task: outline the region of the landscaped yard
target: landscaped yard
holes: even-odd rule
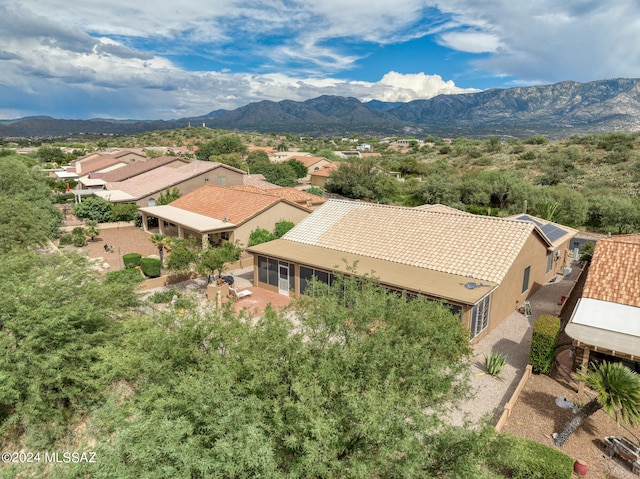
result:
[[[572,387],[559,375],[555,374],[551,377],[534,375],[527,383],[504,429],[506,432],[553,447],[552,432],[559,432],[572,415],[571,409],[562,409],[556,405],[556,398],[563,397],[578,404],[587,402],[588,397],[579,398]],[[630,467],[618,458],[609,459],[604,448],[604,436],[626,436],[635,442],[639,441],[633,436],[640,437],[640,428],[632,428],[628,431],[619,426],[609,417],[603,411],[599,411],[585,423],[583,427],[570,438],[561,450],[575,459],[582,459],[586,461],[589,469],[586,477],[602,479],[639,479],[631,471]],[[132,226],[111,229],[103,228],[95,241],[89,241],[81,250],[92,258],[101,258],[99,265],[106,263],[110,266],[105,271],[122,269],[122,254],[137,252],[144,256],[157,255],[158,251],[149,239],[150,235],[137,228]],[[105,245],[110,247],[109,251],[105,250]]]
[[[533,375],[527,383],[506,424],[504,431],[519,437],[527,438],[554,448],[552,432],[560,432],[573,413],[571,409],[564,409],[556,405],[556,398],[564,397],[576,404],[585,404],[590,399],[586,396],[580,398],[561,376],[555,373],[551,377],[543,375]],[[637,443],[640,435],[640,427],[625,429],[617,425],[613,419],[601,410],[586,421],[582,428],[572,435],[560,450],[576,459],[582,459],[587,462],[588,468],[587,477],[601,479],[638,479],[638,475],[632,474],[630,466],[619,458],[610,459],[605,452],[604,436],[625,436]]]

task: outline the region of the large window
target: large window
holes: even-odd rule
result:
[[[268,284],[274,286],[278,286],[279,273],[278,269],[279,265],[285,265],[289,268],[290,274],[290,278],[293,278],[293,265],[285,262],[280,262],[276,259],[258,256],[258,282]],[[290,279],[292,285],[292,279]]]
[[[529,290],[530,270],[531,266],[527,266],[524,271],[522,287],[522,293],[524,293]]]
[[[333,283],[334,279],[334,275],[325,271],[315,269],[303,266],[300,266],[300,294],[304,294],[312,278],[316,277],[315,278],[319,281],[329,286]]]
[[[472,339],[485,329],[487,328],[489,319],[490,301],[490,295],[487,295],[479,302],[475,304],[472,310],[472,319],[470,331],[470,335],[471,339]]]

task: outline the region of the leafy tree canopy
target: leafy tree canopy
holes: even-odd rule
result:
[[[250,233],[249,242],[249,246],[253,246],[264,243],[269,241],[276,240],[276,235],[263,228],[257,228]]]
[[[74,411],[84,410],[99,397],[99,387],[93,365],[98,356],[98,348],[105,344],[117,313],[136,303],[130,287],[116,282],[105,284],[91,273],[86,259],[73,254],[39,255],[31,253],[4,255],[0,257],[0,289],[4,292],[0,297],[0,347],[4,353],[0,356],[0,410],[5,412],[0,431],[12,426],[49,430]]]
[[[162,193],[160,195],[156,203],[158,205],[167,205],[181,196],[180,190],[176,187],[172,188],[168,188]]]
[[[84,218],[92,220],[95,220],[100,223],[109,222],[111,219],[112,206],[110,202],[102,198],[95,196],[91,196],[86,198],[80,203],[75,204],[73,210],[74,215],[79,218]]]
[[[285,163],[291,167],[295,172],[297,176],[297,178],[304,178],[308,173],[307,167],[301,162],[295,159],[291,159],[285,162]]]
[[[239,136],[234,134],[226,134],[217,137],[206,143],[199,144],[199,148],[196,152],[197,159],[207,161],[213,156],[223,155],[233,153],[246,153],[247,147]]]
[[[98,444],[102,470],[118,470],[121,478],[164,474],[174,477],[363,477],[433,477],[471,466],[465,458],[472,448],[451,458],[441,452],[451,447],[453,435],[437,441],[442,407],[465,394],[464,371],[468,371],[468,333],[446,308],[436,303],[389,295],[373,282],[350,280],[310,297],[296,305],[298,321],[292,322],[289,315],[269,310],[258,320],[238,316],[231,308],[202,318],[195,313],[177,320],[170,314],[127,322],[120,340],[104,350],[105,372],[112,381],[124,381],[135,386],[137,395],[120,398],[122,413],[110,413],[111,421],[104,427],[111,440]]]

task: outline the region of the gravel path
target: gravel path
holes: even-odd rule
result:
[[[559,315],[558,300],[569,293],[580,272],[578,267],[574,265],[572,274],[565,278],[557,276],[555,281],[541,286],[530,298],[532,309],[532,315],[528,317],[516,311],[483,338],[473,347],[474,355],[471,362],[471,388],[474,396],[460,404],[459,408],[450,412],[450,419],[453,424],[461,425],[466,419],[475,423],[487,416],[491,416],[492,423],[496,423],[505,405],[509,401],[525,371],[530,351],[532,327],[538,316],[545,314]],[[484,360],[492,352],[506,353],[507,363],[502,373],[503,380],[497,379],[485,373]]]

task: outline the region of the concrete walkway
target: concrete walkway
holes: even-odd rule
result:
[[[529,299],[533,313],[528,317],[515,311],[497,327],[473,347],[474,353],[471,363],[471,386],[473,397],[463,402],[458,409],[451,411],[450,417],[452,424],[461,425],[466,419],[475,423],[489,415],[492,424],[496,423],[505,405],[510,399],[524,373],[529,358],[533,323],[538,317],[545,314],[559,315],[561,307],[558,303],[563,296],[567,296],[580,274],[580,269],[575,263],[568,277],[556,276],[555,281],[547,283],[539,288]],[[492,352],[507,354],[507,363],[502,374],[503,380],[497,379],[485,373],[484,360]]]

